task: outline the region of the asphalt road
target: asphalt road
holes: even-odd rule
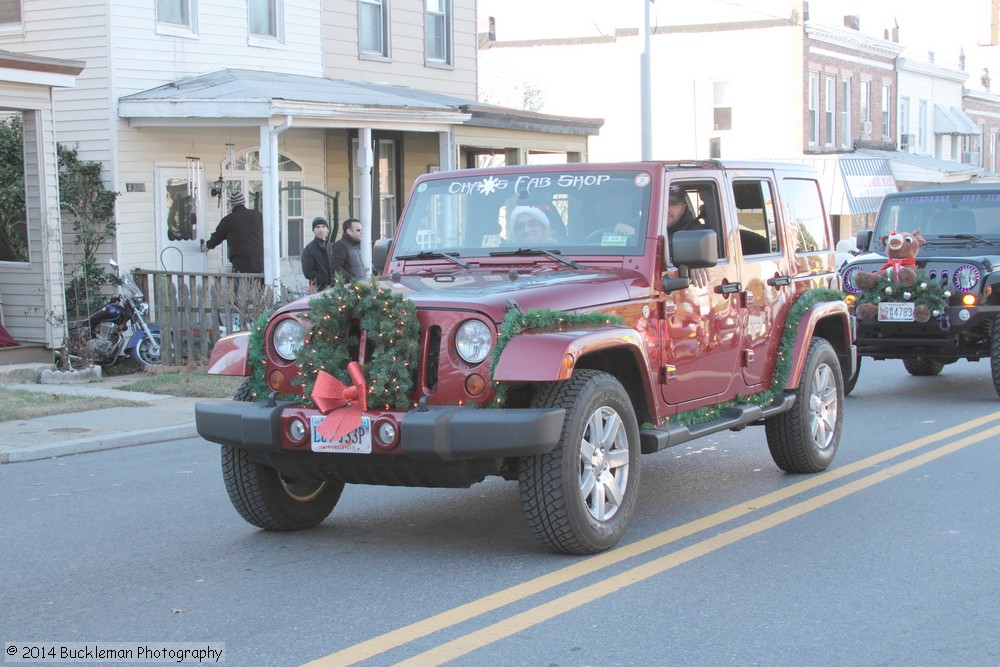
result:
[[[0,636],[6,642],[175,642],[225,644],[228,665],[370,664],[543,665],[1000,665],[1000,529],[997,474],[1000,469],[1000,403],[989,379],[989,364],[958,362],[936,378],[911,378],[897,361],[866,361],[857,388],[847,402],[846,428],[837,459],[827,473],[809,476],[786,475],[774,468],[760,427],[716,436],[643,458],[642,503],[621,546],[590,559],[549,554],[533,540],[521,515],[516,484],[495,480],[462,491],[349,486],[332,516],[317,529],[293,534],[264,533],[244,523],[230,506],[220,476],[217,447],[198,439],[0,466],[0,561],[7,565],[0,587]]]

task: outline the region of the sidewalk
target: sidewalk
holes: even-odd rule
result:
[[[45,395],[62,394],[112,397],[143,403],[138,407],[120,407],[50,416],[27,420],[0,422],[0,464],[37,460],[46,458],[195,437],[194,406],[200,399],[119,390],[115,387],[137,381],[141,374],[103,378],[100,382],[81,384],[46,384],[28,383],[15,377],[0,378],[1,390],[21,389],[39,393],[42,401]]]

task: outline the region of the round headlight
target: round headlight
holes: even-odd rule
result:
[[[272,337],[272,343],[277,354],[283,359],[287,361],[294,361],[297,357],[298,350],[303,346],[306,332],[305,328],[294,318],[290,318],[282,321],[275,328]]]
[[[857,272],[863,270],[863,267],[859,266],[852,266],[844,269],[842,276],[842,280],[845,291],[856,294],[862,291],[854,285],[852,278]]]
[[[956,288],[964,292],[972,291],[978,285],[981,275],[979,269],[973,265],[962,265],[955,270],[953,276],[953,282]]]
[[[493,338],[490,329],[481,320],[471,319],[462,323],[458,328],[455,339],[456,348],[460,357],[469,364],[479,364],[487,358],[491,351]]]

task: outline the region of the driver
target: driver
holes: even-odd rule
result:
[[[551,231],[548,217],[540,210],[533,206],[518,206],[513,209],[510,219],[512,232],[511,238],[515,243],[530,245],[541,243],[551,243],[559,241]]]

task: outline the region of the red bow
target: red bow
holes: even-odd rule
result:
[[[902,266],[916,266],[916,259],[912,257],[907,258],[891,258],[879,269],[881,270],[893,269],[897,274]]]
[[[346,366],[354,386],[346,386],[335,377],[323,371],[319,371],[311,396],[318,409],[326,416],[316,429],[327,441],[334,441],[361,426],[362,413],[367,409],[365,380],[360,364],[356,361],[352,361]]]

